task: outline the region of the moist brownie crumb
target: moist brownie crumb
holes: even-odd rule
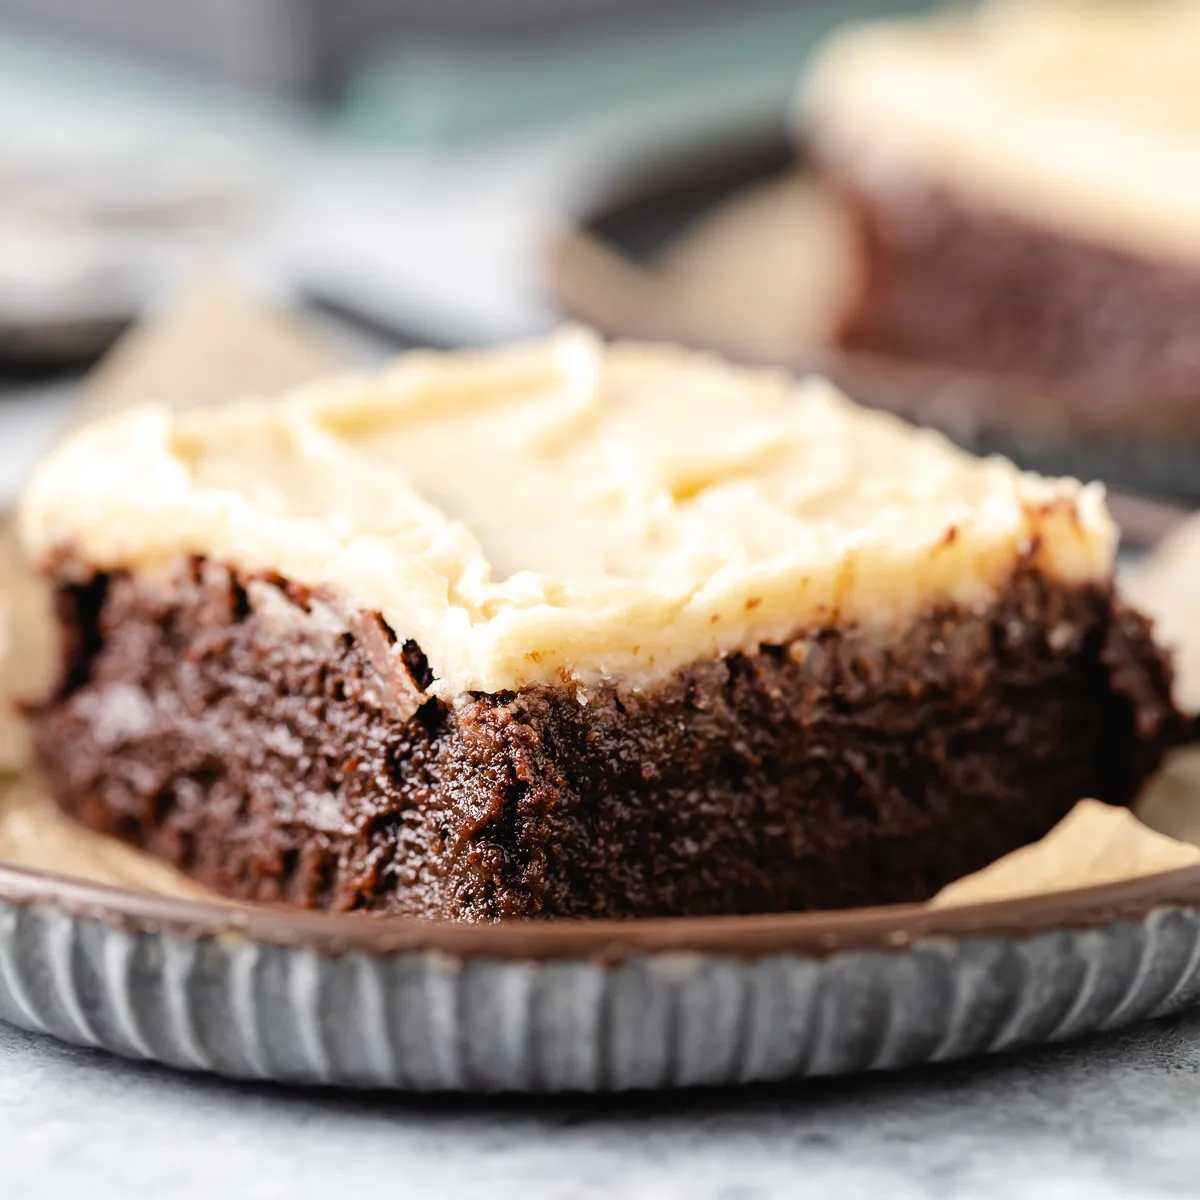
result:
[[[35,713],[37,743],[53,792],[67,814],[162,857],[226,896],[320,908],[484,920],[528,916],[658,916],[781,911],[924,900],[950,881],[1045,833],[1082,796],[1127,804],[1180,727],[1170,696],[1170,669],[1143,621],[1100,585],[1068,585],[1021,567],[988,610],[938,607],[888,644],[849,625],[684,667],[650,689],[534,685],[513,691],[434,698],[422,650],[408,642],[400,656],[377,653],[394,635],[372,612],[339,617],[334,598],[272,576],[248,575],[196,558],[164,585],[118,571],[59,587],[66,659],[59,693]]]

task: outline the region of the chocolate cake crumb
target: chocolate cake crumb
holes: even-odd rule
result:
[[[1046,833],[1082,796],[1127,804],[1180,728],[1170,697],[1170,669],[1143,621],[1100,586],[1068,586],[1022,567],[990,610],[932,610],[890,645],[854,627],[830,628],[684,668],[647,690],[545,686],[436,699],[422,652],[412,641],[388,655],[397,637],[374,613],[338,614],[321,595],[273,576],[252,577],[197,559],[164,584],[118,572],[59,587],[65,656],[60,692],[34,714],[42,765],[62,810],[86,825],[159,855],[225,896],[317,908],[486,920],[513,917],[647,917],[814,909],[924,900],[949,882]]]

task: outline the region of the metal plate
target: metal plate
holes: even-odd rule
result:
[[[472,926],[183,902],[0,867],[0,1018],[70,1042],[235,1078],[418,1091],[608,1091],[744,1083],[902,1067],[1074,1037],[1178,1010],[1200,1000],[1200,866],[1127,883],[1026,900],[942,910],[907,906],[842,913],[680,920]]]

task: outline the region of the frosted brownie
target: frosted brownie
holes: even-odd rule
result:
[[[1192,0],[994,0],[977,11],[855,26],[831,39],[814,64],[800,104],[805,135],[821,174],[841,196],[857,230],[863,260],[855,294],[842,317],[837,341],[845,348],[918,363],[962,368],[1003,385],[976,421],[1024,434],[1033,449],[1056,439],[1076,450],[1083,442],[1129,482],[1153,478],[1155,463],[1124,462],[1156,451],[1177,486],[1196,491],[1195,476],[1180,478],[1181,450],[1200,451],[1200,73],[1200,6]],[[956,388],[961,398],[987,392],[968,384]]]
[[[37,748],[58,804],[77,820],[146,848],[227,895],[329,908],[469,918],[732,913],[913,901],[1046,831],[1083,795],[1126,804],[1176,729],[1168,668],[1141,618],[1113,598],[1114,531],[1098,487],[1025,475],[1003,460],[978,461],[934,434],[856,407],[823,382],[748,371],[666,347],[603,344],[571,329],[543,344],[464,356],[411,355],[381,374],[321,384],[281,399],[180,414],[152,404],[85,429],[56,451],[33,479],[20,514],[25,545],[56,582],[65,653],[59,690],[35,712]]]

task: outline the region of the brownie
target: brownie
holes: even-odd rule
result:
[[[542,346],[469,358],[413,358],[379,379],[346,381],[284,399],[176,415],[153,407],[85,429],[39,470],[22,507],[24,539],[56,586],[64,657],[59,687],[33,710],[38,753],[55,799],[72,818],[158,855],[226,896],[332,909],[481,920],[515,917],[635,917],[764,912],[914,901],[1046,832],[1084,795],[1126,805],[1180,730],[1169,669],[1144,620],[1113,596],[1114,533],[1096,488],[1024,475],[1004,461],[977,461],[935,435],[853,406],[817,380],[800,383],[661,348],[605,346],[574,330]]]
[[[59,609],[72,651],[65,687],[38,715],[38,743],[52,788],[71,816],[159,855],[222,894],[316,907],[485,919],[514,916],[634,916],[761,912],[916,901],[1047,831],[1082,795],[1126,803],[1153,765],[1176,720],[1167,699],[1169,670],[1142,620],[1101,589],[1052,587],[1031,572],[1018,572],[996,607],[981,614],[948,609],[931,613],[886,648],[844,627],[687,667],[643,695],[608,686],[582,707],[573,692],[544,686],[470,697],[452,705],[423,693],[428,667],[413,642],[388,661],[395,638],[377,614],[356,614],[336,640],[312,625],[309,590],[193,560],[164,587],[149,587],[121,573],[62,588]]]
[[[958,431],[990,443],[1101,464],[1114,481],[1200,495],[1200,222],[1200,184],[1179,167],[1200,155],[1200,140],[1181,117],[1200,97],[1188,59],[1200,33],[1196,6],[1157,3],[1103,8],[1050,1],[1038,5],[986,4],[978,14],[884,22],[835,37],[817,63],[805,101],[805,129],[816,170],[839,197],[856,231],[860,255],[855,291],[841,318],[835,341],[844,351],[894,361],[899,375],[912,363],[960,374]]]

